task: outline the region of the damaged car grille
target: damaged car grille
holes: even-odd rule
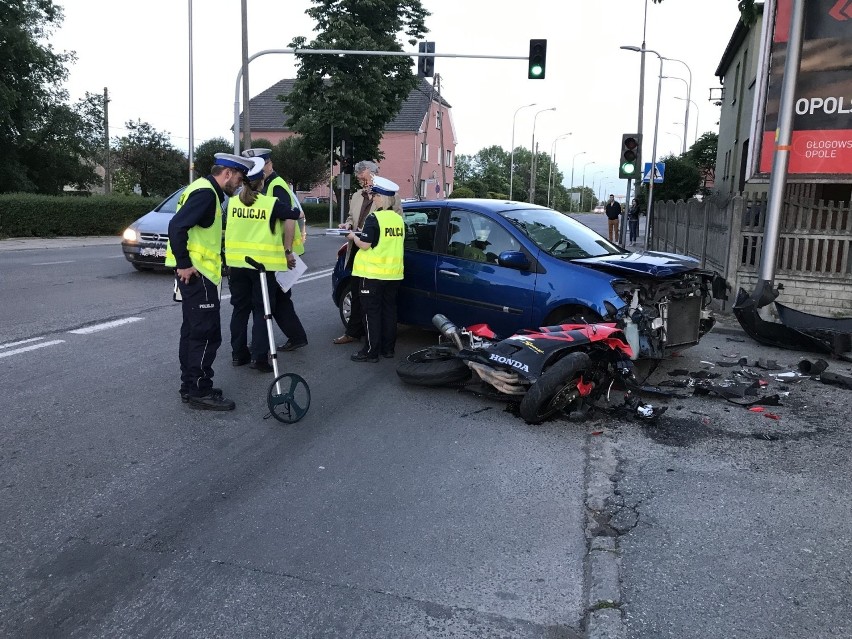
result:
[[[661,315],[666,315],[665,334],[665,341],[667,347],[698,343],[700,336],[701,300],[698,296],[670,301],[661,305]]]

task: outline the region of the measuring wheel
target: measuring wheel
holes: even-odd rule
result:
[[[272,417],[283,423],[294,423],[299,421],[308,411],[311,399],[310,390],[305,380],[296,373],[283,373],[274,380],[268,389],[267,403]]]

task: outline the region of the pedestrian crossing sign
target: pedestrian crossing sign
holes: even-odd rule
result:
[[[654,184],[660,184],[664,182],[665,168],[665,163],[659,162],[655,163],[654,178]],[[642,183],[646,184],[649,183],[651,176],[651,163],[644,163]]]

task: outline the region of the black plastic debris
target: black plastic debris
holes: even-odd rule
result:
[[[734,313],[744,331],[757,342],[775,347],[793,350],[798,350],[822,353],[832,352],[831,345],[819,339],[783,324],[765,321],[758,315],[758,307],[747,292],[740,288],[734,308]]]
[[[852,390],[852,377],[838,374],[828,371],[823,371],[820,375],[820,381],[825,384],[843,387]]]
[[[818,359],[814,362],[803,358],[798,365],[798,369],[801,373],[814,376],[820,374],[828,368],[828,363],[823,359]]]
[[[690,374],[688,370],[684,369],[675,369],[673,370],[668,372],[669,377],[670,376],[685,376]]]
[[[784,368],[778,364],[776,360],[772,360],[760,358],[756,363],[755,366],[764,370],[774,371],[775,370],[781,370]]]

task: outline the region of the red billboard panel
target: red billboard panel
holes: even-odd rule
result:
[[[789,174],[814,175],[852,175],[852,0],[809,0],[805,5],[805,28],[802,54],[797,84],[791,150],[788,170]],[[792,0],[777,0],[770,64],[770,77],[765,114],[759,168],[762,173],[770,173],[774,151],[781,90],[789,29]]]

